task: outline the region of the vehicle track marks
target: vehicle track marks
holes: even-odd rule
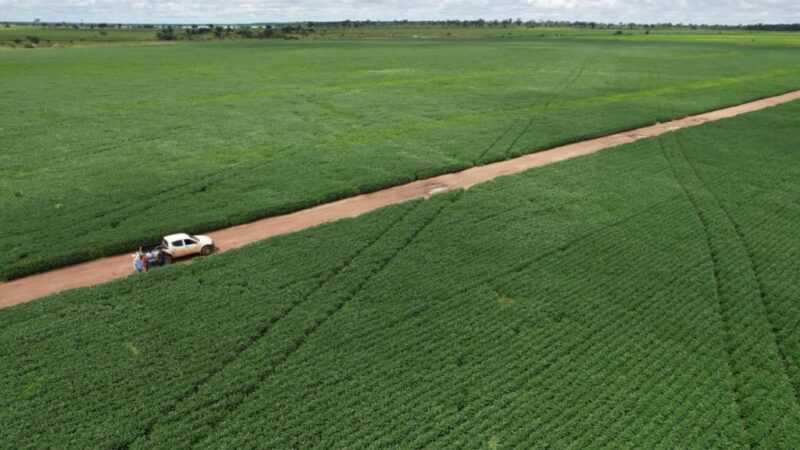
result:
[[[733,231],[739,244],[744,251],[747,261],[747,270],[756,282],[760,301],[763,308],[764,316],[772,334],[772,338],[780,359],[784,374],[785,379],[791,388],[795,404],[800,405],[797,389],[791,379],[789,372],[789,363],[787,359],[777,335],[778,330],[770,315],[774,313],[770,308],[766,296],[766,289],[755,268],[753,253],[748,245],[738,224],[733,218],[727,208],[725,208],[717,195],[706,183],[700,176],[695,165],[687,155],[682,141],[679,135],[675,134],[674,139],[681,154],[690,169],[692,174],[697,181],[713,200],[716,205],[723,214]]]
[[[544,103],[544,108],[545,110],[565,92],[573,86],[574,84],[582,75],[589,62],[587,57],[578,68],[571,73],[564,85],[550,96]],[[530,118],[517,136],[512,141],[506,150],[503,154],[505,159],[522,137],[526,134],[538,116],[534,115],[530,117]]]
[[[445,301],[479,287],[490,284],[497,279],[518,274],[522,272],[538,262],[562,253],[574,245],[603,233],[609,229],[618,226],[655,211],[664,204],[677,198],[682,194],[677,194],[655,203],[641,210],[617,220],[597,227],[565,243],[560,244],[530,259],[524,261],[505,270],[480,279],[442,297],[442,301]],[[386,328],[393,328],[405,321],[425,312],[435,305],[427,304],[420,308],[416,308],[411,312],[402,315],[387,324]]]
[[[480,153],[478,157],[473,160],[473,164],[477,165],[481,163],[488,152],[492,150],[499,142],[499,141],[509,133],[518,122],[517,120],[513,120],[509,126],[495,138],[496,139]]]
[[[351,300],[376,276],[382,272],[397,256],[417,239],[419,235],[435,221],[447,207],[451,205],[461,198],[463,190],[451,199],[449,203],[441,205],[435,213],[425,221],[406,239],[404,243],[383,260],[379,266],[360,282],[328,311],[325,316],[317,320],[312,328],[304,331],[302,335],[285,354],[283,358],[276,362],[270,370],[262,374],[253,385],[248,387],[244,396],[237,401],[227,410],[225,415],[209,423],[211,430],[208,434],[197,437],[190,446],[195,446],[210,435],[218,426],[224,422],[269,378],[298,351],[302,348],[304,344]],[[370,247],[377,242],[400,220],[398,220],[366,248]]]
[[[177,411],[179,405],[196,395],[202,388],[210,383],[213,378],[217,376],[233,363],[246,351],[264,338],[272,327],[279,321],[287,316],[298,306],[305,301],[359,258],[361,254],[377,242],[399,223],[420,204],[413,206],[408,208],[378,234],[375,238],[360,248],[349,258],[343,263],[335,268],[328,277],[319,282],[309,293],[301,296],[299,300],[290,304],[258,329],[254,335],[248,340],[247,344],[238,348],[232,356],[224,361],[219,368],[201,379],[179,397],[146,425],[143,431],[133,439],[119,446],[120,449],[127,449],[142,439],[147,439],[156,428],[160,418]]]
[[[699,224],[702,228],[705,238],[706,247],[712,267],[715,291],[715,310],[727,342],[727,336],[731,335],[730,325],[723,314],[722,296],[720,289],[720,277],[718,253],[713,244],[707,219],[694,198],[679,176],[673,162],[668,156],[661,137],[655,138],[659,145],[661,153],[675,180],[693,210]],[[737,387],[736,373],[732,360],[733,356],[726,342],[723,349],[731,383],[730,390],[741,428],[745,436],[749,436],[748,426],[742,411],[742,399]],[[753,448],[748,438],[746,441],[749,448]]]

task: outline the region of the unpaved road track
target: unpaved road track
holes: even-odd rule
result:
[[[231,250],[248,244],[279,235],[296,232],[325,223],[360,215],[379,208],[456,189],[462,189],[506,175],[512,174],[646,138],[660,135],[675,130],[735,116],[800,99],[800,90],[785,94],[711,112],[550,149],[504,161],[418,181],[321,205],[286,215],[268,218],[242,225],[207,233],[215,239],[220,252]],[[11,306],[70,289],[95,285],[132,274],[132,259],[129,253],[100,259],[14,280],[0,284],[0,308]]]

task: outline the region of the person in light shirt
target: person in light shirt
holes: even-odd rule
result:
[[[144,266],[143,259],[141,253],[136,252],[133,256],[133,266],[134,270],[136,273],[140,273],[144,271]]]

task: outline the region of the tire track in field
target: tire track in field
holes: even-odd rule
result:
[[[659,306],[648,301],[668,288],[676,281],[672,280],[664,285],[660,285],[656,292],[644,293],[645,295],[641,296],[631,293],[629,297],[638,299],[632,305],[628,306],[623,305],[613,306],[611,312],[616,315],[624,315],[636,313],[637,308],[642,307],[646,310]],[[547,370],[553,365],[564,362],[559,360],[559,357],[565,361],[573,360],[574,352],[583,344],[587,342],[577,342],[567,350],[559,352],[562,356],[558,356],[549,363],[546,363],[543,369],[528,367],[524,368],[524,373],[518,376],[519,379],[525,380],[528,378],[527,373],[531,373],[538,374]],[[517,399],[508,398],[503,402],[506,406],[515,401],[517,404],[514,410],[504,413],[505,415],[518,417],[523,411],[524,405]],[[494,392],[506,392],[502,387],[508,380],[495,383],[490,387],[486,387],[483,391]],[[504,407],[497,407],[497,402],[484,402],[484,406],[475,405],[467,409],[476,412],[476,408],[480,409],[489,405],[494,409],[499,409]],[[558,296],[569,297],[579,295],[579,287],[574,287],[569,290],[561,293]],[[675,279],[679,279],[690,273],[698,267],[700,263],[695,263],[688,269],[681,272]],[[601,335],[603,330],[611,330],[610,325],[605,324],[597,330],[587,334],[596,337]],[[480,435],[480,432],[473,430],[471,431],[455,429],[451,434],[460,435],[467,432],[472,433],[471,436]],[[568,425],[554,425],[564,423],[559,417],[551,419],[550,426],[560,426],[569,429]],[[550,339],[554,342],[562,342],[561,334],[556,336],[549,336],[545,339]],[[506,279],[503,283],[507,283],[519,278],[516,274],[511,277]],[[592,354],[591,350],[586,348],[580,347],[580,351],[586,354]],[[596,326],[592,321],[588,321],[587,326],[591,327]],[[609,248],[614,248],[614,242],[613,238]],[[690,304],[685,304],[684,307],[694,307]],[[596,411],[595,407],[586,409]],[[640,225],[633,224],[638,229]],[[463,429],[463,423],[459,422],[460,425]],[[567,333],[563,329],[561,333]],[[603,339],[596,340],[603,342]],[[545,344],[543,348],[548,347]],[[541,429],[536,430],[538,433]],[[485,413],[481,410],[481,414]],[[465,417],[462,421],[466,421]]]
[[[478,157],[473,160],[473,164],[476,165],[480,164],[480,163],[489,151],[491,151],[499,142],[499,141],[509,133],[518,122],[514,119],[508,128],[507,128],[496,137],[493,142],[480,153]]]
[[[765,312],[764,316],[768,325],[782,365],[784,375],[791,389],[795,405],[800,405],[800,395],[790,375],[790,365],[785,352],[777,334],[777,328],[771,316],[775,312],[770,309],[767,299],[766,288],[763,281],[756,271],[753,252],[748,245],[738,224],[733,218],[729,211],[725,208],[717,195],[700,176],[696,166],[688,156],[679,133],[673,133],[674,138],[683,159],[691,170],[692,175],[700,185],[711,197],[718,208],[723,214],[733,231],[747,258],[748,270],[752,275],[756,282],[758,290],[758,295]],[[659,98],[658,107],[660,112],[664,98]],[[662,149],[662,155],[664,150],[661,138],[657,138]],[[660,74],[654,71],[656,75],[660,81]]]
[[[126,204],[115,207],[109,210],[99,211],[86,222],[99,222],[100,227],[111,226],[116,229],[123,223],[161,205],[165,199],[176,198],[201,192],[196,190],[188,192],[181,189],[199,185],[204,187],[213,180],[225,179],[231,172],[242,167],[238,164],[224,168],[219,171],[179,184],[171,186]],[[264,164],[272,161],[278,155],[294,146],[290,145],[276,152],[261,164],[242,169],[237,173],[241,175],[264,169]],[[135,216],[127,214],[120,218],[115,214],[134,208],[139,215]],[[71,238],[77,238],[82,237],[90,233],[90,229],[86,228],[83,232],[72,233]],[[241,213],[246,216],[257,210]],[[154,245],[157,241],[153,241],[143,246]],[[42,235],[40,234],[32,234],[33,239]],[[157,234],[161,235],[166,234],[166,230]],[[84,252],[78,250],[78,255]],[[152,201],[155,197],[159,201]]]
[[[581,75],[587,64],[588,59],[585,59],[581,66],[571,71],[562,87],[553,92],[544,102],[545,110],[554,101],[558,99]],[[517,125],[518,121],[514,120],[508,128],[504,131],[487,147],[481,152],[477,158],[473,160],[473,164],[479,164],[484,158],[488,152],[495,148],[496,145]],[[508,148],[504,153],[505,156],[526,132],[536,118],[535,115],[526,121],[522,129],[512,141]]]
[[[334,118],[344,119],[351,122],[359,122],[364,120],[364,116],[355,112],[350,111],[343,108],[337,107],[335,103],[323,99],[319,94],[315,95],[311,94],[305,94],[301,96],[309,105],[311,105],[323,111]]]
[[[596,355],[598,348],[623,347],[628,339],[619,335],[617,328],[613,323],[596,324],[591,320],[587,325],[591,331],[586,334],[592,339],[577,340],[573,345],[549,362],[546,370],[565,366],[578,360],[578,355]],[[535,437],[535,433],[541,436],[551,433],[559,435],[558,430],[579,428],[576,422],[594,414],[606,416],[621,405],[612,403],[608,395],[593,396],[578,415],[568,410],[563,410],[557,415],[550,418],[542,427],[532,428],[523,436],[517,439],[523,445]],[[644,313],[659,308],[658,302],[651,301],[681,281],[686,282],[685,278],[704,265],[705,261],[694,264],[680,273],[665,286],[633,305]],[[646,373],[654,368],[646,364],[646,357],[637,353],[637,358],[629,361],[630,370]],[[570,390],[564,395],[567,404],[580,402],[581,397],[586,397],[586,391],[576,392]],[[685,301],[674,313],[684,313],[700,306]],[[641,376],[633,392],[639,392],[650,380],[651,376]],[[596,372],[596,364],[602,365],[617,358],[595,358],[590,372]],[[514,416],[525,406],[523,402],[516,401],[516,408],[509,413]],[[575,448],[607,448],[609,445],[583,445]],[[662,396],[673,395],[672,391],[665,391]],[[554,376],[559,372],[554,369]],[[661,331],[662,339],[665,332]],[[599,340],[594,337],[604,337]],[[672,370],[673,377],[676,371]]]
[[[169,135],[169,134],[189,129],[191,125],[177,125],[179,126],[170,127],[164,130],[160,130],[160,132],[157,136],[147,137],[134,137],[123,142],[105,146],[100,146],[94,151],[89,152],[88,155],[96,156],[107,152],[112,151],[131,145],[144,144],[161,140],[163,135]]]
[[[204,191],[208,184],[220,180],[224,180],[229,174],[238,169],[237,175],[241,176],[252,172],[265,169],[266,165],[278,156],[294,146],[289,145],[272,154],[270,158],[260,161],[260,164],[245,168],[241,168],[239,164],[233,165],[183,183],[173,185],[153,193],[144,196],[137,200],[113,208],[109,210],[100,211],[88,220],[101,222],[100,226],[111,226],[116,229],[123,223],[161,205],[164,200],[179,198],[183,196],[196,194]],[[114,220],[116,213],[134,209],[138,215],[134,216],[127,214]],[[72,234],[73,238],[85,236],[91,232],[88,228],[82,232]],[[183,189],[201,185],[201,190],[187,191]],[[240,214],[246,216],[257,210]],[[105,221],[112,219],[110,223]]]
[[[495,273],[468,284],[461,288],[440,298],[445,301],[479,287],[490,283],[499,278],[520,273],[536,263],[564,252],[573,246],[585,240],[590,239],[599,234],[603,234],[610,229],[624,224],[635,219],[655,211],[663,205],[677,198],[682,194],[676,194],[620,219],[597,227],[567,242],[559,244],[552,248],[530,259],[522,261],[506,270]],[[386,325],[387,328],[393,328],[405,321],[425,312],[435,305],[428,303],[405,314],[401,315]]]
[[[389,334],[394,333],[396,328],[401,325],[406,326],[407,321],[414,320],[421,315],[428,313],[433,309],[437,308],[441,309],[447,302],[460,295],[474,295],[485,290],[493,292],[497,290],[497,282],[502,281],[503,284],[514,282],[524,277],[525,274],[519,273],[509,274],[496,276],[492,275],[489,280],[485,280],[477,286],[461,290],[451,295],[442,296],[435,292],[430,294],[429,297],[438,299],[436,303],[426,303],[426,308],[419,308],[419,304],[412,305],[411,310],[413,314],[405,314],[390,322],[381,321],[380,326]],[[556,259],[562,255],[550,254],[537,259],[539,263],[547,265],[548,258]],[[632,307],[619,306],[615,310],[622,314],[631,313]],[[369,345],[363,348],[366,353],[377,351],[374,345]],[[447,318],[453,311],[444,311],[444,319],[440,320],[446,324],[450,319]],[[364,322],[365,329],[376,325],[376,322]],[[630,226],[638,226],[635,223]],[[361,338],[356,335],[355,339]],[[603,233],[604,237],[608,233]],[[453,316],[453,320],[458,319]]]
[[[654,89],[660,89],[662,85],[661,78],[661,74],[652,66],[648,68],[648,75],[651,81],[654,85]],[[656,106],[657,110],[652,122],[659,123],[660,117],[662,116],[663,112],[662,106],[663,102],[663,97],[657,97]]]
[[[724,317],[720,289],[720,279],[718,254],[713,245],[709,227],[706,218],[687,188],[681,180],[672,161],[668,156],[661,137],[655,138],[659,145],[660,151],[676,182],[682,191],[683,195],[689,203],[704,233],[706,247],[712,267],[712,271],[715,288],[715,311],[722,328],[723,333],[726,338],[731,335],[730,325]],[[737,381],[732,360],[733,356],[727,345],[723,345],[723,351],[726,356],[726,361],[730,383],[729,387],[741,428],[745,436],[749,436],[748,426],[742,411],[742,398],[736,386]],[[749,438],[745,440],[749,448],[752,448]]]
[[[719,270],[717,258],[717,253],[712,244],[708,225],[698,206],[679,177],[673,163],[667,155],[662,136],[654,138],[659,146],[660,152],[669,169],[672,176],[682,191],[684,197],[688,200],[699,223],[702,227],[705,238],[706,247],[712,267],[715,289],[715,296],[716,302],[715,311],[725,337],[730,335],[729,325],[723,316],[721,303]],[[732,361],[733,356],[727,345],[723,345],[723,351],[726,356],[727,373],[730,384],[729,388],[741,429],[746,437],[745,443],[751,447],[748,437],[749,433],[746,421],[743,415],[740,394],[736,386],[736,379]],[[649,70],[654,76],[657,85],[661,85],[661,75],[654,69]],[[659,114],[663,111],[664,103],[663,97],[659,97],[657,104]]]
[[[295,353],[301,349],[308,340],[334,316],[343,309],[345,305],[357,295],[373,278],[381,273],[397,256],[417,239],[419,235],[433,223],[442,213],[446,209],[461,198],[463,191],[452,198],[449,203],[441,205],[438,210],[410,235],[402,245],[381,262],[377,269],[372,272],[359,283],[338,302],[334,306],[321,320],[317,320],[313,327],[305,331],[301,337],[282,358],[272,365],[272,369],[258,378],[255,384],[247,389],[245,395],[233,403],[232,407],[221,417],[209,422],[210,430],[206,435],[202,435],[194,439],[189,447],[193,447],[203,440],[209,437],[219,425],[226,421],[258,388],[262,384],[278,371]],[[380,237],[366,248],[369,248],[387,233],[382,233]],[[394,224],[385,231],[393,228]]]
[[[545,102],[544,106],[549,107],[551,103],[555,101],[567,90],[571,88],[574,84],[582,75],[584,71],[589,64],[589,58],[585,58],[582,63],[580,67],[576,70],[564,85],[549,99]]]
[[[240,164],[236,164],[180,184],[175,184],[154,193],[149,194],[136,201],[108,210],[102,211],[95,215],[94,218],[100,219],[119,212],[136,208],[137,213],[143,213],[160,205],[160,202],[154,202],[153,198],[157,197],[160,199],[182,196],[188,192],[177,192],[192,186],[204,186],[213,180],[226,179],[235,169],[240,171],[236,174],[239,176],[264,168],[263,164],[254,165],[247,168],[242,168]],[[293,147],[293,145],[289,145],[275,152],[270,159],[261,162],[270,162],[278,155]],[[137,208],[140,204],[145,204],[145,206]],[[176,194],[173,196],[168,194]]]
[[[599,346],[609,346],[607,339],[576,339],[567,347],[559,350],[558,355],[550,355],[539,364],[527,365],[522,373],[508,372],[503,376],[492,380],[492,384],[482,387],[483,392],[507,392],[502,387],[508,385],[514,379],[526,380],[527,384],[518,389],[523,392],[531,392],[531,385],[533,378],[554,375],[558,371],[554,367],[565,365],[576,360],[579,354],[595,354],[594,350]],[[489,397],[483,397],[457,413],[459,417],[454,418],[453,423],[446,426],[450,434],[471,433],[471,436],[480,435],[493,425],[485,421],[480,430],[465,430],[469,421],[469,414],[484,413],[483,408],[489,406],[494,410],[503,410],[515,403],[513,410],[503,413],[518,418],[523,412],[524,407],[529,404],[516,397],[507,397],[498,403]],[[650,301],[672,288],[676,284],[700,267],[702,263],[696,263],[676,274],[671,280],[659,285],[655,290],[644,296],[631,296],[637,299],[629,308],[640,308],[645,312],[658,307],[659,303]],[[587,330],[582,334],[596,338],[607,334],[613,340],[617,329],[615,324],[611,322],[589,323]],[[542,348],[547,348],[551,343],[562,342],[572,331],[569,327],[558,329],[555,335],[543,337]],[[562,415],[551,418],[549,426],[570,428],[563,416],[569,413],[565,411]],[[433,441],[444,436],[440,434],[431,436],[416,448],[436,447]],[[514,356],[515,350],[507,347],[502,350],[502,359],[511,360]],[[542,428],[532,429],[518,439],[524,443],[530,439],[532,432],[543,433]],[[560,295],[564,296],[577,295],[581,288],[576,286]],[[628,312],[628,308],[620,307],[612,312],[623,315]],[[566,396],[581,397],[574,392],[569,392]],[[587,413],[598,410],[587,405]],[[693,306],[687,303],[683,307],[690,308]],[[595,399],[595,403],[603,404],[599,399]],[[466,386],[469,382],[463,382],[462,387]],[[454,414],[447,417],[453,419]],[[393,441],[390,446],[397,445]]]
[[[557,100],[565,92],[572,87],[577,80],[581,77],[585,69],[589,65],[589,60],[587,57],[576,70],[571,73],[566,82],[560,89],[555,92],[545,101],[544,106],[545,111],[549,108],[550,104]],[[503,154],[504,159],[506,158],[509,152],[513,150],[514,147],[522,137],[526,134],[538,116],[532,115],[520,132],[512,141],[506,150]]]
[[[418,205],[408,208],[379,233],[376,237],[358,250],[342,264],[335,268],[326,279],[320,282],[308,294],[302,295],[299,301],[292,302],[258,329],[255,334],[246,345],[236,348],[234,354],[223,362],[219,368],[213,371],[194,384],[190,389],[180,396],[157,416],[149,422],[142,432],[131,440],[121,445],[119,449],[128,449],[141,439],[147,439],[157,427],[158,419],[176,411],[182,403],[190,399],[212,380],[232,364],[247,350],[263,339],[276,323],[290,314],[294,309],[313,295],[353,263],[368,249],[383,238],[386,234],[406,217],[412,211],[416,209]]]
[[[69,153],[64,156],[49,159],[48,162],[53,163],[60,163],[74,160],[76,157],[81,158],[85,158],[89,156],[96,156],[111,151],[123,148],[129,145],[133,145],[144,144],[160,140],[165,135],[190,129],[190,125],[183,124],[159,129],[157,135],[148,137],[134,136],[125,140],[124,142],[119,142],[107,144],[99,143],[94,145],[90,144],[87,145],[86,140],[82,138],[71,141],[62,142],[61,145],[79,146],[81,150],[77,155],[73,153]]]
[[[504,391],[503,386],[507,386],[514,379],[528,379],[528,374],[540,374],[547,371],[549,367],[557,363],[559,358],[570,359],[572,351],[566,350],[559,356],[542,366],[532,365],[525,366],[520,372],[515,368],[511,368],[491,381],[481,390],[489,392],[497,392]],[[448,414],[440,417],[448,418],[454,424],[442,424],[450,433],[446,433],[442,430],[428,429],[422,444],[415,442],[411,447],[418,448],[429,448],[434,440],[446,434],[454,434],[461,436],[465,432],[455,431],[466,421],[453,416],[463,414],[460,408],[458,413]],[[410,398],[426,398],[435,402],[445,402],[447,397],[454,392],[464,388],[469,383],[462,380],[461,384],[445,392],[440,391],[436,397],[435,389],[424,390],[416,389],[403,393]],[[476,314],[468,318],[466,322],[459,322],[457,317],[448,317],[449,310],[439,304],[440,309],[445,313],[444,317],[438,317],[438,323],[445,324],[452,322],[454,326],[471,327],[469,326],[481,323],[480,314]],[[550,342],[560,342],[569,331],[565,329],[559,329],[556,335],[539,336],[529,338],[540,343],[540,349],[547,348]],[[510,346],[504,346],[495,354],[500,360],[514,360],[516,351]],[[379,443],[379,448],[394,448],[402,437],[397,434],[403,432],[393,430],[393,435],[388,441]],[[434,343],[419,348],[420,354],[434,354],[437,349]],[[483,409],[486,405],[472,404],[463,409],[468,412],[479,408],[483,414]],[[392,397],[405,388],[398,387],[387,392],[387,396]],[[491,331],[486,330],[479,336],[484,339],[492,336]],[[577,292],[580,288],[575,287],[562,295],[569,296]],[[603,330],[613,330],[610,325],[604,324],[598,329]],[[406,414],[410,410],[404,409],[399,412],[392,410],[394,414]],[[623,314],[627,313],[627,309],[621,307],[617,312]],[[640,298],[637,303],[647,302],[647,296]],[[497,402],[491,402],[491,408],[498,409]],[[597,343],[591,340],[585,340],[581,343],[586,345],[590,342]],[[598,336],[598,332],[594,331],[586,335]],[[367,347],[365,352],[369,353],[373,347]],[[480,434],[471,428],[471,434]],[[437,378],[437,374],[430,374],[431,378]],[[387,406],[382,411],[378,414],[385,414]],[[659,306],[650,303],[649,307]],[[515,400],[509,399],[505,404]],[[401,350],[393,349],[389,352]],[[666,289],[667,285],[660,288]],[[581,345],[576,342],[575,346]],[[479,329],[482,327],[473,327]]]
[[[794,432],[800,424],[800,413],[791,380],[781,360],[780,349],[765,307],[761,300],[756,275],[749,270],[750,263],[745,249],[737,239],[735,231],[712,195],[699,178],[694,176],[681,142],[672,134],[675,148],[669,160],[678,180],[685,188],[686,192],[704,225],[714,269],[714,273],[718,288],[717,295],[724,334],[728,338],[724,348],[729,354],[734,383],[733,390],[739,403],[748,442],[751,447],[766,445],[793,448],[800,444],[800,435]],[[665,157],[668,149],[662,146]]]
[[[738,224],[733,218],[728,210],[723,205],[716,193],[708,187],[706,183],[699,175],[696,166],[687,155],[682,141],[679,135],[675,133],[674,138],[683,159],[691,169],[692,175],[702,187],[713,199],[715,204],[723,214],[728,223],[733,230],[739,244],[744,251],[747,261],[747,270],[756,282],[760,301],[764,311],[764,316],[772,334],[772,340],[777,350],[786,380],[791,387],[793,397],[795,404],[800,405],[800,400],[798,400],[798,393],[789,373],[789,363],[787,359],[777,335],[777,327],[771,318],[772,312],[767,301],[765,287],[755,268],[753,253],[749,247]]]
[[[530,381],[533,375],[541,375],[557,364],[564,364],[574,360],[575,351],[592,354],[592,349],[600,342],[608,342],[602,339],[575,340],[573,345],[562,351],[558,355],[546,358],[544,365],[532,365],[526,366],[519,372],[517,368],[512,368],[495,378],[480,390],[487,392],[507,392],[502,388],[509,385],[515,379]],[[431,430],[423,444],[413,446],[417,448],[426,448],[431,445],[434,440],[447,434],[461,436],[469,432],[471,437],[482,434],[486,427],[493,426],[485,421],[478,432],[472,427],[468,430],[461,430],[467,421],[463,414],[479,412],[484,415],[488,414],[484,408],[490,408],[494,411],[503,409],[512,402],[518,402],[513,412],[504,413],[505,415],[519,417],[520,410],[524,408],[524,404],[517,398],[507,398],[499,403],[486,398],[490,397],[480,397],[479,401],[471,404],[457,413],[463,417],[453,419],[455,414],[448,415],[455,423],[445,425],[448,432]],[[567,328],[562,328],[553,336],[530,336],[531,340],[539,342],[541,337],[540,349],[548,348],[551,342],[561,342],[564,336],[570,332]],[[596,337],[604,333],[608,334],[613,333],[614,327],[609,324],[596,324],[592,322],[588,324],[591,330],[583,334]],[[499,350],[499,359],[506,360],[514,360],[515,352],[509,345]],[[634,306],[640,306],[658,293],[651,293],[650,296],[639,297]],[[573,288],[561,294],[566,297],[577,295],[578,286]],[[427,393],[415,392],[410,396],[418,398],[430,398]],[[616,312],[624,315],[629,310],[620,307]],[[658,291],[666,290],[673,281],[661,286]],[[649,303],[645,310],[659,305],[655,303]],[[677,278],[683,277],[692,270],[688,269],[685,273],[681,273]],[[554,418],[553,422],[561,423],[560,419]],[[439,320],[442,323],[447,323],[447,318]],[[390,443],[396,446],[396,440]],[[428,350],[422,349],[423,355]],[[461,388],[466,385],[462,381]],[[398,435],[393,439],[401,439]],[[530,392],[529,388],[524,391]],[[472,321],[477,322],[478,318]]]

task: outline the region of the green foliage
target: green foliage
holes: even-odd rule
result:
[[[237,30],[236,34],[241,37],[246,38],[252,38],[254,34],[252,30],[250,29],[239,29],[241,30]]]
[[[18,38],[23,38],[28,35],[34,33],[42,40],[48,40],[56,42],[61,42],[78,41],[82,39],[90,42],[95,41],[114,42],[154,41],[155,35],[152,30],[152,25],[150,28],[124,29],[103,28],[107,35],[100,35],[95,29],[75,27],[73,28],[67,26],[55,28],[33,27],[24,27],[12,26],[14,27],[0,28],[0,43],[4,41],[12,41]]]
[[[267,42],[208,43],[203,45],[71,48],[32,52],[11,50],[0,53],[0,147],[0,278],[11,278],[103,255],[126,252],[174,231],[199,232],[294,210],[346,196],[594,136],[795,89],[800,66],[793,47],[739,45],[548,40],[399,41]],[[657,107],[665,96],[676,106],[668,112]]]
[[[172,26],[168,26],[163,28],[156,34],[156,39],[164,41],[171,41],[176,39],[176,35]]]
[[[708,124],[501,179],[461,192],[449,193],[256,244],[240,250],[0,311],[0,421],[4,426],[4,444],[11,448],[547,448],[798,448],[800,444],[800,345],[796,325],[800,315],[800,206],[800,137],[797,133],[800,101],[745,116]],[[681,104],[662,97],[657,109],[667,114]]]

